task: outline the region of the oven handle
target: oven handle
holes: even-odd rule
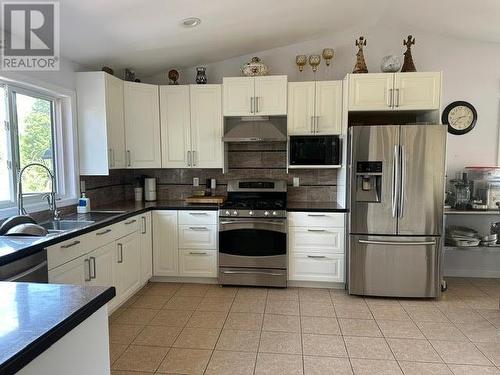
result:
[[[286,225],[284,221],[282,222],[263,220],[264,221],[258,220],[243,220],[241,221],[220,221],[219,232],[242,229],[260,229],[270,231],[286,233]]]
[[[280,276],[284,276],[284,273],[269,272],[263,271],[220,271],[224,274],[256,274],[261,275]]]

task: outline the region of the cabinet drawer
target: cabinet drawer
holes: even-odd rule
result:
[[[190,225],[194,224],[217,225],[217,211],[178,211],[178,223],[183,224]]]
[[[79,257],[93,250],[89,245],[89,239],[88,235],[82,235],[51,246],[47,246],[47,252],[48,270],[52,269],[70,261]]]
[[[179,249],[206,249],[217,250],[217,225],[178,225],[179,245]]]
[[[327,253],[344,253],[344,228],[322,227],[289,227],[289,245],[290,253],[298,252],[299,253],[322,252]]]
[[[344,282],[344,255],[338,254],[313,254],[296,253],[289,256],[289,280],[308,281],[339,282]]]
[[[124,229],[120,222],[116,224],[110,225],[95,231],[91,232],[89,235],[89,240],[91,241],[90,245],[92,249],[96,249],[105,245],[123,236]]]
[[[120,237],[122,237],[130,234],[136,231],[138,231],[141,225],[141,221],[139,216],[135,216],[126,219],[118,223],[117,222],[118,228],[120,232]]]
[[[319,212],[292,212],[288,214],[289,226],[301,226],[306,227],[311,226],[334,227],[344,227],[344,221],[345,213]]]
[[[182,276],[209,277],[217,277],[217,251],[213,250],[204,250],[182,249],[179,252],[179,275]]]

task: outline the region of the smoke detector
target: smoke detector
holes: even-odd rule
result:
[[[187,18],[182,21],[182,25],[186,27],[190,28],[198,26],[201,22],[201,19],[196,17],[191,17]]]

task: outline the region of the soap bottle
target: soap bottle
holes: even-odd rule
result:
[[[90,212],[90,199],[86,197],[85,193],[83,193],[82,192],[81,197],[78,202],[77,209],[77,213],[81,214]]]

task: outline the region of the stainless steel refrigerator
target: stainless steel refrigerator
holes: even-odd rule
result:
[[[349,293],[360,295],[404,297],[436,297],[440,295],[441,281],[440,268],[442,244],[446,142],[446,125],[383,125],[377,126],[354,126],[349,129],[349,177],[350,181],[349,198],[349,238],[348,281]]]

